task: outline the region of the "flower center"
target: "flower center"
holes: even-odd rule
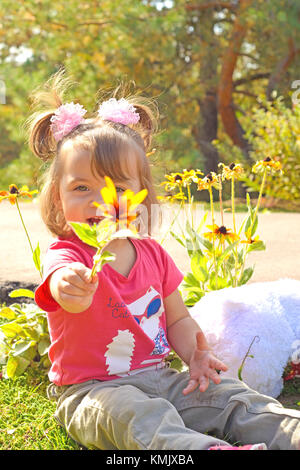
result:
[[[182,177],[180,175],[176,175],[175,179],[176,183],[178,181],[182,181]]]
[[[218,232],[224,235],[228,234],[227,233],[227,230],[225,226],[220,226]]]
[[[14,186],[12,187],[11,187],[9,192],[11,193],[9,194],[18,194],[19,193],[17,188]]]
[[[235,167],[235,163],[231,163],[229,166],[230,170],[233,170]]]
[[[210,173],[206,175],[206,178],[210,180],[211,181],[213,181],[213,177],[212,177],[211,173]]]
[[[266,157],[264,160],[264,162],[270,162],[271,160],[271,158],[270,157]]]

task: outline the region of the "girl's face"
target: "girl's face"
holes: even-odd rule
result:
[[[103,203],[100,191],[105,185],[105,181],[103,177],[93,174],[91,170],[91,158],[87,150],[78,148],[74,148],[71,141],[67,141],[61,150],[61,155],[62,171],[59,189],[60,204],[67,222],[73,222],[88,223],[91,225],[100,221],[101,217],[97,216],[97,209],[93,204],[94,201]],[[140,183],[138,175],[135,155],[128,162],[131,178],[127,181],[119,181],[114,178],[114,182],[118,194],[127,189],[130,189],[136,193],[142,189]]]

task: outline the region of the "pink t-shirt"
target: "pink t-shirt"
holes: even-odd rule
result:
[[[47,278],[58,268],[64,266],[71,262],[80,262],[92,269],[95,249],[85,244],[74,235],[67,239],[57,239],[50,245],[44,260],[44,280],[35,293],[36,302],[47,314],[51,343],[49,355],[52,366],[49,373],[50,380],[59,386],[82,382],[93,379],[109,380],[131,374],[142,368],[160,364],[170,350],[166,334],[166,322],[163,299],[171,294],[181,283],[183,276],[165,250],[152,238],[130,239],[136,250],[136,261],[128,276],[123,276],[106,263],[99,274],[99,284],[90,307],[81,313],[70,313],[62,309],[52,297],[48,285]]]

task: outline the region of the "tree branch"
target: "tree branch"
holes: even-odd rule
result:
[[[266,95],[267,95],[267,99],[271,101],[272,92],[280,81],[283,75],[287,70],[293,61],[296,56],[300,51],[300,49],[296,49],[295,46],[294,40],[291,36],[288,40],[288,52],[286,56],[278,62],[273,72],[270,76],[269,81],[267,88]]]
[[[192,11],[199,10],[197,11],[202,11],[211,8],[218,8],[218,7],[230,10],[236,10],[236,5],[233,4],[229,2],[223,1],[211,1],[213,2],[209,2],[197,5],[191,5],[189,4],[185,6],[186,10]]]
[[[252,98],[257,99],[257,95],[254,94],[244,90],[234,90],[233,93],[238,94],[242,94],[246,96],[248,96]]]
[[[269,78],[270,74],[269,72],[265,73],[259,73],[252,75],[251,76],[242,78],[234,81],[233,84],[234,87],[240,86],[240,85],[248,83],[248,82],[260,79]]]

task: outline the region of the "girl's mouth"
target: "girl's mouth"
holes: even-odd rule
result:
[[[103,217],[99,216],[94,216],[96,217],[91,217],[87,219],[87,223],[91,226],[95,224],[98,224],[102,219],[103,221]]]

